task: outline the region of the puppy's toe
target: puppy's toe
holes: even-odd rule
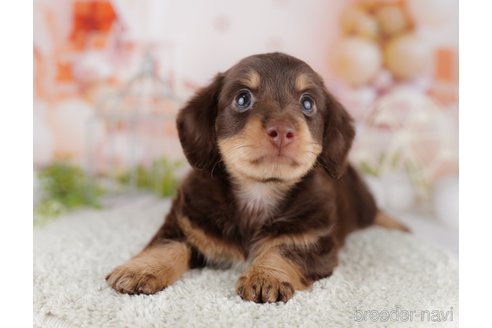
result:
[[[291,299],[294,293],[294,289],[292,285],[290,283],[286,282],[281,282],[278,291],[278,296],[277,300],[282,302],[286,302],[290,299]]]
[[[268,283],[262,287],[262,300],[265,302],[269,303],[276,302],[278,298],[278,294],[279,290],[277,286],[271,283]]]
[[[164,284],[152,274],[148,274],[144,276],[143,276],[138,283],[136,288],[136,292],[140,294],[153,294],[163,289],[168,286]]]

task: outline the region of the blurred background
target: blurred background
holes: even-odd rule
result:
[[[307,62],[323,77],[328,88],[346,107],[356,121],[357,135],[351,155],[352,162],[363,172],[381,207],[401,218],[420,236],[437,242],[457,253],[458,237],[458,0],[308,0],[304,1],[280,0],[237,2],[222,0],[195,1],[186,0],[34,0],[34,186],[35,220],[45,221],[80,207],[105,207],[112,195],[120,193],[126,196],[144,192],[166,197],[172,196],[179,181],[188,168],[180,147],[175,126],[175,115],[184,102],[200,87],[208,83],[217,72],[225,70],[245,56],[272,51],[286,52]]]

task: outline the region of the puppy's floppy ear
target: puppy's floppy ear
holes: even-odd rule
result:
[[[202,170],[212,170],[214,165],[220,160],[215,131],[215,121],[217,114],[218,98],[222,85],[223,75],[219,73],[209,85],[199,90],[179,113],[177,120],[177,127],[180,140],[185,155],[189,162],[194,168]]]
[[[319,160],[330,176],[338,180],[344,173],[347,165],[347,156],[355,135],[355,131],[353,125],[353,120],[349,114],[344,108],[332,95],[325,91],[326,103],[327,108],[325,116],[325,125],[323,139],[323,149],[320,155]]]

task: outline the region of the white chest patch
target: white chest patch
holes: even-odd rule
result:
[[[238,199],[241,210],[260,217],[268,216],[274,212],[285,192],[285,188],[279,187],[273,184],[267,183],[246,183],[237,188],[236,195]]]

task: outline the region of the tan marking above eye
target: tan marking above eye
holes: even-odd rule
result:
[[[260,85],[261,79],[259,73],[254,70],[250,70],[246,75],[241,78],[240,79],[241,82],[247,87],[251,89],[258,89]]]
[[[302,73],[301,74],[297,76],[295,83],[295,87],[298,92],[301,92],[314,86],[313,83],[307,75],[308,74]]]

